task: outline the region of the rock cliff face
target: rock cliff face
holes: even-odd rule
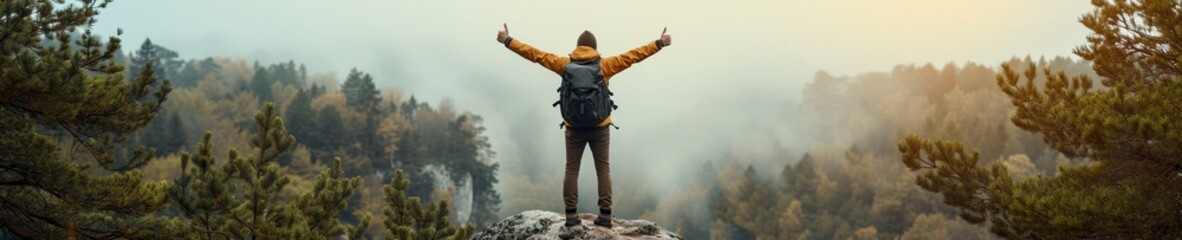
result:
[[[565,240],[576,239],[662,239],[667,240],[683,238],[647,220],[634,220],[614,219],[611,229],[592,224],[597,215],[585,213],[579,215],[583,224],[570,227],[564,227],[565,219],[563,214],[553,212],[537,210],[531,210],[511,216],[484,229],[473,235],[471,239],[476,240],[528,239],[533,240],[540,240],[561,239]]]

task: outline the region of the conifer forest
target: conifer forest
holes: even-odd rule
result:
[[[1182,0],[1096,0],[1083,3],[1004,1],[1008,6],[923,0],[822,3],[679,1],[576,3],[501,2],[425,3],[350,1],[323,3],[210,1],[186,3],[125,0],[0,0],[0,239],[465,239],[505,218],[532,209],[562,212],[564,149],[559,110],[551,107],[560,78],[490,41],[503,22],[515,38],[565,58],[583,28],[595,32],[604,57],[653,41],[665,23],[679,41],[612,79],[615,103],[611,160],[615,216],[652,221],[688,239],[1182,239]],[[596,195],[595,167],[587,150],[579,177],[579,211],[594,212]]]

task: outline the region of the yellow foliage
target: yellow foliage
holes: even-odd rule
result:
[[[310,151],[306,146],[301,144],[297,146],[291,155],[291,165],[284,168],[284,170],[290,174],[294,175],[298,175],[308,179],[314,179],[317,174],[326,167],[318,161],[313,161]]]
[[[183,141],[183,145],[188,149],[193,149],[195,143],[199,140],[201,133],[209,128],[210,123],[215,121],[216,116],[213,115],[213,107],[210,101],[207,101],[200,89],[178,89],[172,91],[169,95],[169,99],[163,105],[162,109],[167,111],[176,112],[180,118],[184,132],[189,133]]]
[[[177,178],[181,173],[181,160],[178,154],[170,154],[152,160],[140,169],[143,174],[144,179],[153,181],[166,180],[171,180]]]
[[[877,229],[873,226],[870,226],[856,230],[855,235],[856,236],[858,240],[873,240],[878,239],[877,236]]]
[[[710,236],[710,240],[730,240],[731,238],[729,233],[733,228],[728,224],[722,221],[723,220],[716,219],[713,226],[711,227]]]
[[[909,230],[904,233],[901,238],[904,240],[919,239],[952,239],[945,226],[945,220],[943,216],[938,214],[924,214],[917,217]]]
[[[216,77],[222,80],[225,85],[232,87],[240,86],[253,77],[254,73],[254,68],[242,59],[218,58],[214,58],[215,63],[218,65],[219,69],[216,73]]]
[[[208,74],[202,79],[198,81],[197,86],[193,89],[201,94],[206,99],[216,99],[221,97],[230,92],[225,82],[212,74]],[[173,101],[173,95],[170,94],[169,102]],[[178,92],[175,88],[172,94],[176,94]],[[186,88],[181,90],[187,90]]]
[[[254,116],[260,105],[256,96],[247,91],[241,91],[226,100],[215,101],[213,115],[219,118],[233,121],[238,126],[251,126],[255,123]]]
[[[804,232],[804,213],[799,200],[792,200],[788,205],[788,207],[779,215],[778,224],[781,235],[789,239],[796,238],[792,236],[801,236],[800,234]]]
[[[449,203],[453,203],[454,196],[456,193],[456,189],[453,187],[449,187],[447,188],[438,188],[433,191],[430,195],[430,199],[433,201],[444,201]]]
[[[819,171],[818,174],[817,188],[816,190],[817,200],[821,202],[834,201],[838,201],[838,199],[834,199],[837,186],[837,182],[830,179],[829,175],[824,172],[826,171]]]
[[[400,138],[400,134],[409,127],[409,124],[401,114],[389,114],[382,119],[378,129],[378,134],[387,144],[385,145],[383,150],[386,155],[394,155],[398,150],[398,146]]]
[[[366,126],[364,115],[353,110],[347,107],[346,103],[347,103],[345,95],[339,92],[328,92],[313,99],[312,104],[313,109],[319,110],[326,106],[331,105],[339,112],[346,131],[350,133],[361,131],[362,127]]]
[[[382,184],[378,175],[368,175],[363,177],[362,185],[358,187],[357,194],[361,196],[361,202],[352,213],[356,217],[361,218],[367,215],[373,216],[372,222],[385,222],[385,214],[378,214],[385,205],[384,194],[382,188]],[[378,236],[386,229],[382,224],[371,224],[366,231],[367,235]]]
[[[386,93],[386,96],[382,100],[382,104],[381,102],[382,107],[393,106],[395,109],[401,106],[403,99],[404,94],[401,89],[387,89],[382,91]]]
[[[313,84],[316,84],[325,88],[326,93],[333,93],[338,92],[339,88],[340,82],[333,74],[329,73],[317,73],[312,75],[308,77],[309,86]]]
[[[959,219],[955,219],[938,213],[933,213],[929,214],[922,214],[916,217],[914,221],[900,238],[906,240],[915,239],[995,239],[996,237],[990,233],[984,228],[977,227]]]
[[[273,82],[271,88],[272,96],[272,100],[275,101],[279,116],[286,116],[286,111],[287,107],[298,91],[296,86],[285,84],[278,82]]]
[[[710,190],[708,186],[704,186],[695,182],[691,182],[685,186],[677,188],[673,193],[668,196],[661,198],[654,209],[647,210],[639,218],[661,223],[685,222],[685,218],[698,219],[705,219],[709,214],[709,208],[702,206],[702,200],[710,198]],[[685,234],[679,230],[677,234]]]
[[[1017,180],[1022,180],[1031,178],[1036,176],[1041,175],[1041,171],[1038,170],[1028,157],[1024,154],[1019,154],[1017,155],[1013,155],[999,162],[1003,167],[1004,165],[1009,172],[1011,177]]]
[[[309,177],[293,174],[286,174],[289,180],[288,184],[285,185],[281,191],[276,197],[279,202],[287,202],[296,199],[300,194],[309,192],[315,188],[316,181],[315,176]]]

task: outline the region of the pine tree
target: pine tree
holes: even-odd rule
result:
[[[312,86],[309,91],[310,95],[311,98],[315,98],[320,96],[324,94],[326,90],[324,86],[322,86],[317,83],[313,83]]]
[[[427,197],[435,190],[435,186],[446,184],[431,181],[430,174],[422,170],[430,166],[443,166],[449,174],[447,179],[457,186],[466,182],[465,177],[471,177],[473,194],[472,211],[468,215],[479,224],[487,224],[499,219],[495,213],[499,210],[500,196],[493,187],[498,181],[495,175],[500,166],[488,160],[495,155],[486,137],[482,135],[484,129],[481,125],[481,117],[470,114],[463,114],[457,117],[446,107],[433,109],[425,103],[418,103],[412,97],[411,103],[417,103],[414,107],[405,102],[403,110],[413,108],[409,111],[402,114],[411,114],[427,119],[437,118],[450,119],[444,124],[426,121],[415,121],[413,117],[402,116],[409,120],[410,126],[402,129],[398,136],[398,142],[394,143],[399,151],[395,151],[392,157],[398,165],[406,169],[411,178],[427,180],[408,188],[408,194],[421,197]]]
[[[293,135],[306,146],[310,148],[318,148],[323,145],[324,140],[321,136],[321,132],[318,125],[319,119],[311,105],[311,100],[310,91],[300,89],[287,107],[286,118]],[[286,157],[281,159],[281,164],[286,166],[289,162],[289,158]],[[313,156],[323,155],[321,151],[317,151]],[[336,133],[329,133],[328,137],[335,137]]]
[[[372,75],[359,71],[354,68],[350,72],[341,87],[342,92],[346,98],[346,105],[349,109],[363,114],[365,120],[361,130],[355,140],[361,148],[351,148],[351,154],[359,156],[365,156],[371,159],[381,159],[385,144],[377,133],[380,122],[385,113],[381,111],[378,107],[382,100],[380,94],[374,85]]]
[[[155,118],[151,121],[141,130],[137,134],[134,138],[134,144],[138,144],[157,150],[157,152],[168,152],[164,148],[161,139],[165,137],[164,135],[167,134],[164,130],[163,122],[167,121],[164,114],[158,112],[159,118]]]
[[[365,156],[375,159],[380,158],[383,152],[385,144],[381,140],[377,133],[378,128],[381,120],[385,114],[378,107],[382,100],[380,95],[380,91],[376,89],[371,75],[352,68],[345,81],[342,85],[341,90],[344,94],[346,98],[346,105],[349,109],[357,112],[363,114],[365,120],[362,129],[356,139],[361,148],[352,152],[353,155]]]
[[[178,113],[174,112],[168,119],[168,123],[167,128],[164,132],[168,134],[164,140],[165,146],[165,151],[170,152],[175,152],[183,148],[186,136],[180,117]]]
[[[341,88],[346,97],[346,105],[353,110],[360,112],[366,112],[373,111],[381,101],[380,91],[377,90],[373,82],[373,78],[367,73],[361,72],[354,68],[351,70]]]
[[[815,158],[808,154],[805,154],[793,169],[794,171],[791,191],[791,195],[796,196],[799,198],[805,209],[816,209],[821,203],[817,203],[817,198],[815,192],[817,188],[819,179],[818,173],[819,169]]]
[[[296,86],[299,87],[303,87],[306,80],[305,81],[306,70],[297,67],[293,60],[289,60],[289,62],[275,64],[268,67],[273,76],[271,77],[278,82],[283,84]]]
[[[184,67],[179,70],[178,74],[170,77],[176,81],[175,88],[188,88],[195,87],[200,80],[204,79],[206,75],[219,70],[220,66],[211,58],[206,58],[201,60],[192,60],[185,62]]]
[[[315,134],[317,131],[317,119],[314,111],[311,105],[311,97],[309,92],[305,90],[299,90],[288,106],[285,118],[291,133],[295,136],[297,140],[306,144],[314,142]]]
[[[1177,58],[1182,37],[1176,27],[1182,2],[1167,0],[1146,0],[1142,1],[1091,1],[1097,9],[1083,16],[1080,22],[1093,31],[1085,45],[1076,49],[1074,53],[1091,62],[1105,88],[1092,89],[1093,80],[1085,75],[1070,78],[1063,72],[1054,73],[1044,68],[1040,75],[1046,79],[1042,86],[1035,86],[1039,75],[1038,66],[1031,63],[1021,75],[1010,64],[1003,64],[1003,72],[997,76],[997,83],[1017,109],[1011,121],[1022,130],[1040,134],[1048,145],[1070,157],[1092,159],[1094,163],[1080,167],[1060,167],[1058,176],[1022,180],[1012,177],[1004,164],[995,163],[988,167],[978,166],[978,151],[966,151],[962,144],[956,141],[932,140],[911,136],[899,144],[902,159],[909,169],[921,172],[916,184],[927,190],[943,194],[945,203],[960,208],[962,218],[973,223],[990,222],[992,231],[1004,237],[1040,239],[1099,238],[1111,239],[1132,238],[1163,239],[1180,237],[1178,229],[1182,229],[1182,207],[1177,201],[1182,192],[1182,182],[1177,181],[1182,164],[1182,126],[1175,121],[1182,118],[1182,84],[1178,80],[1182,75],[1182,58]]]
[[[176,76],[171,77],[177,82],[174,87],[179,88],[190,88],[196,86],[198,81],[205,75],[199,68],[200,62],[195,60],[191,60],[186,62]]]
[[[271,75],[267,68],[262,67],[255,61],[254,68],[254,74],[249,83],[249,88],[261,102],[271,101],[273,98],[272,85],[275,81]]]
[[[320,149],[331,151],[343,146],[344,142],[341,136],[345,131],[343,123],[340,114],[334,105],[328,105],[323,107],[317,115],[317,144],[313,147]]]
[[[383,187],[388,205],[382,210],[386,218],[384,222],[386,227],[384,233],[385,239],[467,239],[475,228],[475,223],[470,223],[460,226],[455,226],[448,219],[450,205],[445,201],[432,202],[426,208],[422,204],[420,198],[407,196],[405,192],[410,186],[410,182],[401,169],[397,169],[395,176],[391,182]]]
[[[145,181],[138,168],[152,158],[154,150],[138,146],[130,157],[117,159],[113,151],[133,132],[146,126],[154,117],[170,90],[167,80],[161,82],[149,64],[128,83],[122,73],[123,66],[111,61],[120,48],[120,38],[112,37],[104,43],[88,31],[78,34],[77,29],[84,29],[96,22],[96,15],[111,1],[81,1],[73,2],[41,0],[37,1],[0,1],[5,16],[0,18],[0,83],[0,217],[0,231],[21,238],[42,239],[89,238],[168,238],[178,228],[176,223],[151,214],[167,205],[164,191],[170,183]],[[55,41],[60,44],[42,45],[42,40]]]
[[[136,143],[155,149],[158,154],[163,154],[174,153],[179,149],[183,147],[186,136],[182,125],[178,113],[174,112],[171,114],[166,114],[154,119],[143,129],[138,132]]]
[[[147,37],[139,49],[129,54],[130,61],[128,75],[128,79],[134,79],[134,74],[137,74],[145,65],[149,64],[158,65],[156,62],[156,49],[149,38]],[[155,66],[153,70],[159,75],[163,74],[159,66]]]
[[[133,74],[139,71],[150,63],[157,75],[162,78],[173,79],[178,76],[184,63],[179,57],[178,53],[162,46],[155,44],[148,37],[144,42],[139,49],[132,53],[130,57],[131,61],[129,68],[128,74]],[[188,82],[182,84],[187,87],[190,86]]]
[[[409,120],[413,123],[415,118],[415,113],[420,106],[414,95],[411,95],[408,101],[402,103],[399,108],[401,112],[400,113],[403,117]]]
[[[277,158],[293,146],[295,138],[288,134],[281,119],[275,116],[275,104],[268,103],[255,117],[259,131],[251,136],[252,155],[243,157],[233,148],[228,155],[229,160],[219,169],[214,165],[217,161],[212,152],[212,136],[208,131],[198,144],[196,154],[182,153],[182,176],[175,180],[176,184],[169,192],[182,218],[188,222],[188,237],[212,239],[219,238],[251,239],[274,238],[284,239],[299,238],[325,238],[346,235],[351,238],[359,238],[369,223],[368,215],[358,226],[342,225],[336,217],[338,212],[346,208],[348,199],[360,184],[360,177],[344,178],[338,158],[331,167],[320,172],[312,191],[300,195],[292,202],[284,203],[275,201],[279,192],[289,181],[276,162]]]
[[[311,191],[299,196],[296,200],[296,205],[303,213],[311,227],[310,231],[326,237],[345,235],[350,239],[362,239],[365,232],[371,222],[372,216],[366,214],[357,225],[347,225],[340,222],[339,214],[344,212],[351,197],[355,191],[361,184],[361,177],[344,178],[344,171],[341,166],[341,158],[335,158],[331,167],[320,172],[316,179],[315,187]]]
[[[305,86],[307,81],[307,71],[305,65],[301,63],[298,68],[298,86]]]

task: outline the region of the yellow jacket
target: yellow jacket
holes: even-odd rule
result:
[[[576,61],[581,61],[594,59],[601,56],[596,50],[586,46],[578,46],[567,56],[561,56],[548,52],[540,50],[514,38],[510,38],[505,42],[508,48],[522,57],[532,62],[537,63],[546,68],[561,76],[563,74],[565,65],[571,62],[572,59]],[[656,40],[640,47],[631,50],[619,55],[600,58],[600,68],[604,77],[605,84],[610,84],[610,79],[615,75],[630,67],[631,65],[639,62],[656,53],[662,48]],[[609,116],[608,118],[598,124],[599,127],[609,126],[612,122]],[[566,122],[567,127],[571,126],[570,122]]]

